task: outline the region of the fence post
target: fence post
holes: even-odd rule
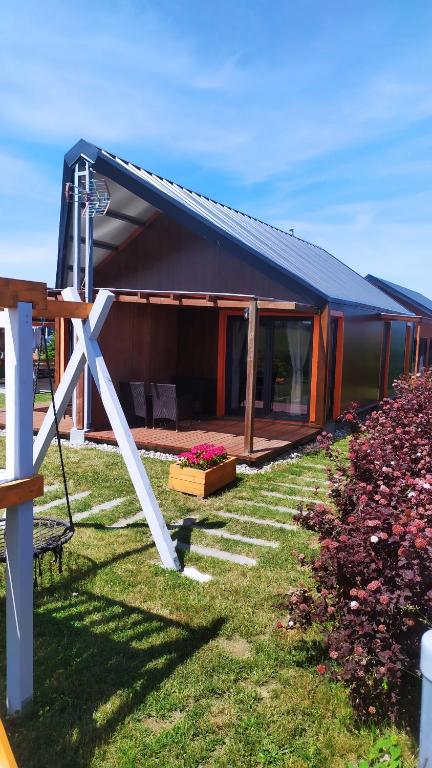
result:
[[[422,687],[421,706],[420,729],[419,768],[432,768],[432,630],[429,630],[423,634],[421,642],[420,667],[422,678]]]

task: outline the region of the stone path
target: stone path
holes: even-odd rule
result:
[[[107,510],[110,510],[118,506],[127,500],[127,496],[122,498],[117,498],[94,506],[89,510],[79,513],[74,514],[73,517],[74,522],[78,522],[86,519],[91,516]]]
[[[299,527],[292,522],[282,522],[272,517],[255,516],[255,512],[264,511],[292,515],[298,512],[295,502],[318,504],[323,502],[316,498],[299,494],[318,490],[322,495],[327,493],[329,482],[324,478],[322,470],[326,465],[315,465],[307,467],[307,474],[311,469],[316,470],[321,474],[290,475],[280,474],[277,481],[269,479],[269,486],[281,487],[281,491],[259,490],[262,499],[244,497],[230,498],[228,502],[251,508],[251,514],[245,514],[229,509],[213,510],[201,523],[198,517],[189,517],[179,521],[173,521],[167,526],[171,531],[176,530],[178,538],[176,545],[177,550],[197,557],[222,561],[237,567],[255,567],[259,562],[258,558],[242,552],[231,551],[206,545],[206,537],[218,538],[221,542],[232,542],[232,548],[243,545],[256,550],[276,549],[282,545],[280,535],[285,532],[289,535]],[[74,522],[78,523],[96,515],[102,515],[106,512],[110,513],[128,501],[128,497],[118,497],[92,506],[86,510],[78,512],[73,515]],[[105,529],[120,530],[137,523],[145,522],[145,513],[140,510],[135,513],[105,524]],[[185,576],[201,584],[209,582],[215,576],[210,573],[204,573],[194,566],[186,563],[183,572]],[[44,512],[66,504],[65,496],[35,507],[36,512]],[[89,497],[91,491],[81,491],[70,496],[71,502]],[[251,525],[266,529],[267,537],[254,536],[250,529]],[[284,498],[294,506],[275,505],[271,502]],[[47,485],[45,491],[50,493],[61,489],[59,484]],[[272,539],[271,531],[279,531],[279,540]],[[295,495],[284,493],[282,489],[294,489]],[[136,504],[135,499],[130,498],[131,504]],[[229,528],[230,524],[235,525],[234,531]],[[240,529],[247,525],[247,532]]]
[[[279,492],[269,491],[261,491],[261,494],[265,496],[296,501],[311,504],[319,504],[324,503],[320,500],[302,496],[286,494]]]
[[[62,497],[62,498],[54,500],[45,504],[41,505],[35,505],[34,509],[37,513],[44,512],[53,508],[66,505],[66,497]],[[90,495],[90,491],[85,491],[70,495],[69,496],[69,501],[72,502],[76,500],[84,498]]]

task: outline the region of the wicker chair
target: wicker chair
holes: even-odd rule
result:
[[[119,389],[121,402],[128,420],[134,422],[138,419],[145,420],[147,426],[148,418],[148,413],[145,389],[145,386],[143,382],[120,382]]]
[[[174,422],[177,431],[181,420],[192,420],[192,400],[191,396],[187,394],[180,396],[177,395],[177,388],[175,384],[165,384],[151,383],[152,404],[153,414],[153,428],[155,425],[155,421],[160,420]]]

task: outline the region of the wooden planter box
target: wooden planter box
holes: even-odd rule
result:
[[[188,494],[205,498],[214,492],[234,481],[236,476],[236,457],[229,457],[226,461],[207,470],[202,470],[189,467],[183,467],[178,463],[171,464],[169,475],[169,489],[176,490]]]

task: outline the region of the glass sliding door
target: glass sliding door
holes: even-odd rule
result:
[[[312,320],[295,318],[269,317],[260,317],[258,349],[255,410],[258,416],[299,420],[307,420],[309,412],[312,336]],[[230,317],[228,323],[226,412],[232,414],[244,413],[246,386],[247,322],[241,316]]]

